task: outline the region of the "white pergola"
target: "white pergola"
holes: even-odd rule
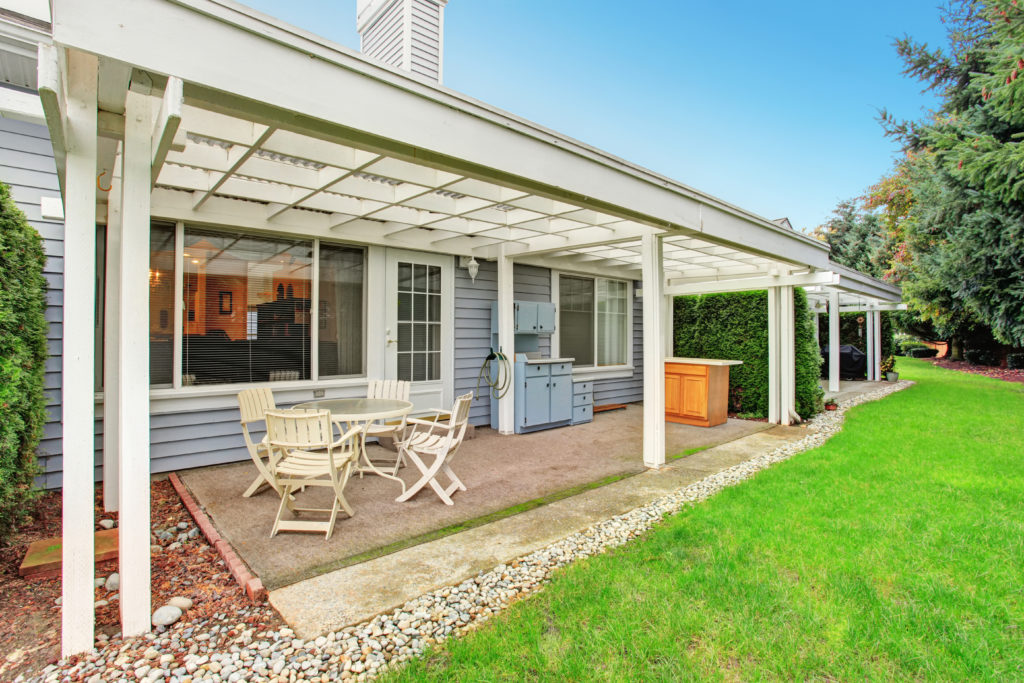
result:
[[[374,63],[342,47],[224,0],[53,1],[53,45],[39,49],[39,86],[62,185],[66,231],[63,396],[64,528],[63,650],[67,655],[93,645],[93,290],[97,215],[107,222],[107,287],[105,315],[104,473],[108,507],[121,509],[120,543],[122,631],[127,637],[149,630],[149,331],[126,321],[147,319],[149,226],[151,217],[496,260],[498,275],[499,344],[513,348],[512,264],[521,263],[643,281],[644,464],[653,468],[664,464],[664,360],[672,329],[670,301],[673,295],[763,289],[769,291],[770,421],[785,424],[794,421],[793,287],[819,288],[823,296],[861,296],[878,307],[899,301],[899,290],[830,263],[827,245],[669,179],[415,76]],[[501,432],[512,433],[514,397],[510,390],[499,406]]]

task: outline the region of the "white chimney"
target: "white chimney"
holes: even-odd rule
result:
[[[443,70],[443,26],[444,10],[447,0],[357,0],[357,28],[360,34],[362,53],[396,67],[441,82]]]

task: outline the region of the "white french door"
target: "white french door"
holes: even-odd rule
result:
[[[412,398],[415,412],[436,408],[448,409],[453,399],[454,311],[454,258],[450,256],[392,249],[388,249],[386,259],[386,286],[387,290],[385,318],[386,332],[385,373],[387,378],[412,382]]]

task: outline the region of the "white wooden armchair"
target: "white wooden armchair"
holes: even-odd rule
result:
[[[410,397],[411,383],[403,380],[369,380],[366,398],[376,398],[409,401]],[[390,423],[374,422],[367,425],[366,436],[381,439],[388,439],[397,444],[405,430],[407,424],[405,416],[401,420]],[[402,463],[401,458],[396,456],[391,474],[396,477],[398,470]],[[390,466],[393,461],[387,460],[382,463],[376,463]]]
[[[266,435],[260,442],[254,442],[250,433],[250,424],[265,422],[265,415],[267,411],[276,410],[276,405],[271,389],[264,387],[242,390],[238,395],[242,432],[251,457],[258,471],[258,476],[242,495],[249,498],[265,485],[272,487],[278,492],[272,478],[271,470],[273,464],[270,451],[267,444]]]
[[[338,439],[334,441],[334,431],[329,410],[285,410],[266,412],[267,443],[273,453],[274,465],[271,470],[272,480],[281,500],[271,533],[271,538],[281,531],[324,532],[326,540],[332,536],[339,507],[351,517],[355,514],[344,496],[344,489],[351,475],[359,450],[361,427],[350,428]],[[299,508],[294,503],[294,492],[307,487],[331,487],[333,495],[331,508]],[[326,513],[327,520],[283,519],[285,509],[298,516],[302,513]]]
[[[431,420],[408,418],[407,423],[413,427],[399,445],[399,462],[407,457],[421,472],[421,478],[396,499],[400,503],[409,500],[428,484],[446,505],[454,505],[451,497],[454,492],[467,489],[450,467],[450,462],[460,447],[466,433],[473,392],[457,397],[446,423],[439,420],[440,412]],[[448,487],[443,486],[437,479],[443,473],[449,480]],[[429,457],[434,459],[428,464],[424,459]]]

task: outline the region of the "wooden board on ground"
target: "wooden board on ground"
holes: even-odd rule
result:
[[[627,409],[625,404],[604,404],[602,405],[595,405],[593,408],[593,413],[605,412],[623,409]]]
[[[61,574],[62,552],[62,537],[56,537],[47,539],[42,539],[31,544],[19,569],[20,576],[27,578],[52,578]],[[107,529],[95,532],[95,562],[101,562],[118,558],[118,529]]]

